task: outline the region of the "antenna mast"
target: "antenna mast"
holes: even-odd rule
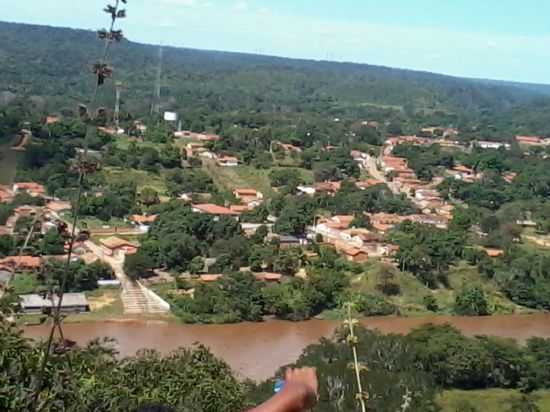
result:
[[[118,82],[115,84],[116,96],[115,110],[114,117],[114,121],[116,126],[117,132],[118,133],[120,121],[120,106],[121,92],[124,87],[123,86],[122,82]]]
[[[159,46],[158,63],[157,74],[155,86],[155,92],[152,106],[151,110],[151,114],[160,114],[160,106],[161,86],[162,70],[163,50],[162,46]]]

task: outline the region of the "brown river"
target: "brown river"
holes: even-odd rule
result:
[[[271,321],[263,323],[244,323],[232,325],[187,325],[158,321],[106,321],[94,323],[67,324],[63,327],[66,337],[83,344],[94,338],[108,336],[117,339],[117,348],[123,356],[133,355],[138,349],[151,348],[166,353],[183,346],[187,347],[199,342],[209,347],[213,353],[226,360],[240,376],[257,380],[269,378],[281,366],[294,362],[306,346],[316,342],[322,337],[330,337],[339,323],[334,321],[312,320],[298,323]],[[409,318],[387,317],[365,319],[362,323],[368,328],[377,329],[385,333],[405,333],[425,323],[450,323],[468,335],[489,335],[512,338],[522,342],[533,336],[550,338],[550,314],[537,314],[533,315],[513,315],[476,318],[438,316],[423,318]],[[34,338],[43,338],[50,329],[46,326],[33,326],[25,329],[26,336]]]

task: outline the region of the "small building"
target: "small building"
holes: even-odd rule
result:
[[[479,147],[483,149],[494,149],[494,150],[502,148],[509,150],[511,147],[511,145],[507,143],[490,141],[478,141],[473,143],[473,145],[477,145]]]
[[[46,125],[51,125],[57,123],[61,121],[60,117],[56,115],[50,115],[46,117],[45,122]]]
[[[16,193],[21,192],[25,192],[29,194],[34,197],[40,197],[46,195],[46,190],[44,186],[38,183],[32,182],[22,182],[20,183],[15,183],[13,186],[13,192]]]
[[[279,235],[274,238],[278,238],[281,249],[282,248],[300,247],[305,246],[308,244],[308,239],[290,235]]]
[[[72,210],[72,206],[70,202],[57,200],[58,201],[51,201],[47,203],[46,208],[51,211],[56,213],[60,213],[66,211]]]
[[[143,232],[146,233],[149,229],[152,224],[157,220],[158,216],[159,215],[139,215],[135,214],[135,215],[130,216],[129,220]]]
[[[29,294],[27,295],[20,295],[20,305],[23,312],[29,314],[38,314],[51,312],[59,303],[59,296],[54,295],[50,298],[45,298],[37,294]],[[64,293],[60,311],[68,313],[90,312],[90,306],[84,293]]]
[[[218,156],[216,160],[217,165],[221,167],[235,167],[239,165],[239,162],[237,157],[231,156]]]
[[[247,205],[231,205],[229,209],[234,212],[241,214],[249,212],[251,209],[252,208]]]
[[[325,224],[328,228],[337,230],[341,230],[348,229],[355,218],[353,215],[337,215],[329,218],[323,219],[318,223]]]
[[[0,185],[0,203],[10,203],[13,201],[14,195],[13,190],[9,187],[4,185]]]
[[[127,255],[131,255],[137,253],[139,247],[133,243],[123,239],[116,237],[108,237],[110,238],[101,239],[100,241],[103,251],[105,255],[121,259]]]
[[[316,191],[315,187],[311,186],[299,185],[298,187],[297,185],[297,190],[302,193],[307,195],[311,196],[315,195]]]
[[[299,147],[291,144],[281,143],[279,143],[279,147],[280,147],[287,153],[301,153],[302,151],[303,150]]]
[[[361,190],[365,190],[371,187],[373,187],[379,185],[384,184],[384,182],[377,179],[374,179],[370,178],[372,179],[361,180],[363,181],[358,181],[355,183],[356,187],[360,189]]]
[[[206,275],[201,275],[199,276],[199,280],[204,283],[209,283],[216,282],[221,279],[222,279],[224,275],[220,274],[204,274]]]
[[[368,253],[360,249],[352,247],[347,247],[343,248],[339,248],[338,250],[348,262],[361,263],[368,261]]]
[[[42,265],[42,261],[40,257],[32,256],[9,256],[0,260],[0,269],[4,270],[15,271],[39,271]]]
[[[544,139],[540,137],[536,136],[516,136],[516,141],[520,144],[532,146],[540,146],[544,145]]]
[[[277,283],[281,281],[283,279],[283,275],[279,273],[261,272],[263,273],[258,273],[254,274],[256,280],[260,281]]]
[[[233,195],[244,204],[251,208],[257,207],[263,202],[264,196],[262,193],[254,189],[248,188],[244,188],[240,189],[236,189],[233,191]]]
[[[198,213],[206,214],[218,217],[223,216],[238,217],[241,213],[237,212],[225,207],[213,204],[196,204],[192,206],[192,211]]]
[[[315,192],[316,193],[325,193],[329,195],[334,196],[341,188],[341,181],[325,181],[327,182],[322,182],[314,184]]]
[[[502,249],[492,248],[484,248],[484,250],[488,257],[495,258],[500,257],[504,255],[504,251]]]
[[[513,182],[518,175],[517,173],[513,172],[506,172],[508,173],[504,173],[503,176],[502,176],[505,181],[510,184]]]

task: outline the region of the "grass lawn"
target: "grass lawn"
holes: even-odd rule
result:
[[[466,391],[455,390],[449,391],[445,391],[438,397],[438,403],[442,408],[443,412],[454,412],[461,411],[460,407],[464,402],[468,402],[476,408],[476,410],[486,412],[507,412],[511,411],[510,406],[510,401],[514,399],[521,399],[521,394],[515,390],[490,389],[488,390]],[[531,395],[536,402],[541,411],[550,411],[550,391],[539,391]]]
[[[438,298],[444,306],[451,307],[454,303],[456,292],[460,292],[463,288],[474,285],[480,285],[485,291],[489,297],[489,301],[496,314],[502,314],[521,313],[527,310],[513,303],[502,293],[497,285],[492,281],[482,276],[478,271],[477,267],[469,265],[464,262],[462,262],[451,268],[449,272],[449,278],[451,289],[442,292]]]
[[[431,293],[436,299],[440,309],[438,314],[453,314],[453,310],[456,293],[466,286],[481,285],[488,295],[491,304],[496,314],[524,313],[530,311],[508,300],[493,282],[482,277],[476,267],[463,263],[450,268],[449,275],[450,287],[431,290],[409,273],[396,271],[394,280],[400,287],[401,291],[399,295],[386,298],[398,307],[402,315],[409,316],[434,314],[426,309],[423,302],[424,297]],[[367,264],[364,273],[354,278],[352,282],[353,287],[367,293],[380,294],[376,287],[379,282],[377,276],[381,263],[373,260]]]
[[[101,229],[105,226],[108,226],[112,228],[116,227],[121,228],[132,228],[133,226],[127,222],[122,219],[118,218],[113,218],[107,222],[101,220],[94,217],[85,217],[79,219],[78,227],[92,229]]]
[[[27,273],[20,274],[16,274],[13,278],[11,285],[14,289],[15,294],[29,294],[34,293],[41,284],[37,279],[35,275]]]
[[[423,301],[424,296],[430,293],[430,290],[409,273],[401,272],[396,270],[394,282],[399,284],[401,291],[400,295],[387,298],[391,302],[398,306],[402,315],[425,315],[430,313],[425,308]],[[352,280],[353,288],[367,293],[383,295],[376,287],[379,282],[378,277],[378,272],[382,264],[373,260],[367,264],[365,272]]]
[[[124,150],[127,150],[131,143],[131,142],[128,136],[124,135],[119,135],[121,136],[117,136],[115,141],[117,148]],[[137,146],[145,148],[145,147],[149,147],[157,149],[161,149],[164,145],[165,144],[151,142],[149,141],[146,141],[142,142],[136,142]]]
[[[132,169],[127,169],[111,167],[106,167],[102,169],[101,173],[103,173],[105,178],[108,183],[122,183],[130,181],[136,182],[138,191],[141,191],[144,187],[149,187],[155,190],[160,194],[166,194],[166,186],[164,177],[162,173],[157,174],[140,170]]]
[[[272,170],[283,169],[289,168],[282,168],[260,169],[250,166],[226,167],[218,167],[212,162],[208,162],[205,169],[219,189],[232,191],[237,188],[252,188],[260,191],[267,197],[271,197],[276,193],[271,186],[269,175]],[[313,182],[313,175],[311,171],[299,168],[293,168],[299,171],[305,181],[308,182]]]

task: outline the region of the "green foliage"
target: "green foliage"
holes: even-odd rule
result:
[[[431,294],[424,296],[423,301],[423,303],[427,310],[428,310],[432,312],[436,312],[439,310],[439,306],[437,301],[435,297]]]
[[[60,255],[65,253],[65,241],[59,233],[57,229],[50,229],[43,237],[40,243],[40,250],[43,255]]]
[[[356,215],[363,212],[374,213],[382,212],[409,215],[416,212],[414,205],[403,195],[394,195],[386,185],[379,185],[363,190],[358,189],[354,184],[343,185],[342,189],[334,196],[321,195],[317,197],[318,205],[322,208],[330,211],[335,214],[347,214]]]
[[[200,284],[196,287],[193,298],[187,296],[183,297],[172,298],[172,302],[175,307],[175,313],[185,321],[196,323],[230,323],[244,321],[261,321],[262,311],[261,284],[250,273],[240,272],[235,272],[224,277],[219,283],[211,284]]]
[[[176,170],[167,174],[167,184],[168,192],[171,196],[175,197],[185,193],[211,193],[215,192],[214,184],[211,178],[203,171],[199,169],[187,169],[183,170]]]
[[[409,167],[413,169],[418,177],[423,180],[431,181],[434,175],[436,175],[436,168],[440,166],[449,169],[454,166],[454,159],[452,155],[441,151],[440,146],[436,144],[429,146],[420,146],[405,144],[400,144],[394,148],[393,154],[397,156],[407,158]]]
[[[349,296],[345,298],[344,303],[349,302],[353,304],[356,311],[362,315],[367,316],[385,316],[394,314],[396,311],[396,307],[382,296],[373,294],[356,292],[352,292]]]
[[[405,221],[396,228],[391,235],[391,240],[400,247],[396,257],[402,269],[410,271],[428,286],[433,287],[437,286],[438,281],[446,282],[446,273],[450,265],[462,256],[466,240],[466,234],[460,230],[443,230],[427,225]]]
[[[9,235],[0,235],[0,258],[13,255],[14,252],[15,254],[16,248],[16,243],[15,238]]]
[[[2,322],[0,326],[0,351],[4,356],[0,356],[0,378],[2,393],[0,397],[0,409],[7,412],[39,409],[46,412],[61,411],[131,411],[144,404],[157,403],[173,407],[179,410],[190,410],[202,412],[232,412],[245,409],[244,386],[234,377],[228,365],[216,358],[202,345],[192,349],[180,349],[164,357],[155,351],[147,350],[139,352],[135,357],[119,359],[109,340],[94,340],[84,347],[54,353],[47,363],[36,405],[32,405],[33,393],[39,373],[40,363],[45,345],[32,342],[22,337],[21,333]]]
[[[112,217],[122,218],[131,213],[136,208],[137,192],[137,183],[134,181],[127,181],[106,186],[102,192],[84,194],[81,200],[80,207],[80,214],[84,216],[93,216],[104,221],[109,221]]]
[[[127,275],[133,280],[139,280],[140,278],[144,278],[149,277],[153,269],[156,267],[155,262],[144,253],[140,253],[132,255],[126,256],[124,264],[124,270]]]
[[[272,186],[276,187],[287,186],[291,188],[296,188],[298,185],[304,183],[298,170],[294,169],[276,169],[270,172],[269,176]]]
[[[68,271],[65,272],[66,262],[54,259],[50,259],[46,263],[42,272],[40,278],[44,284],[55,286],[55,288],[60,288],[66,273],[67,273],[65,292],[81,292],[93,290],[97,288],[97,281],[103,279],[109,280],[114,278],[114,274],[110,266],[102,262],[97,262],[87,265],[80,261],[70,263]]]
[[[491,311],[487,297],[484,291],[481,287],[477,287],[468,287],[456,295],[454,310],[458,315],[469,316],[483,316],[490,315]]]
[[[368,393],[367,411],[391,412],[404,410],[403,405],[408,402],[408,410],[421,411],[438,411],[435,401],[437,389],[431,376],[427,373],[418,370],[415,365],[413,347],[405,337],[394,335],[385,336],[358,327],[357,332],[357,351],[360,364],[365,366],[360,373],[365,392]],[[361,411],[356,398],[357,387],[354,369],[349,367],[353,360],[352,351],[344,336],[344,331],[338,331],[335,340],[322,339],[318,344],[309,346],[293,366],[299,367],[308,366],[317,368],[320,392],[319,402],[314,410],[322,412]],[[250,391],[255,400],[264,400],[272,394],[273,382],[269,381]]]

